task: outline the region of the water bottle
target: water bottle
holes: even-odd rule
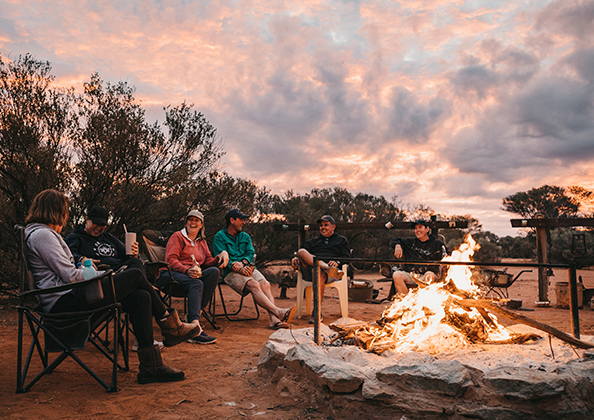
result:
[[[88,303],[94,303],[103,300],[104,296],[100,281],[99,279],[85,286],[85,296]],[[97,273],[90,259],[84,260],[83,278],[86,280],[96,277]]]

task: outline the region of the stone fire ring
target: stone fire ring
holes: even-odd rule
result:
[[[282,395],[306,403],[320,411],[341,418],[408,419],[465,419],[506,420],[537,419],[594,420],[594,352],[573,351],[570,346],[556,339],[551,342],[555,358],[551,357],[551,348],[546,338],[530,344],[514,345],[474,345],[448,352],[431,355],[421,352],[399,354],[389,351],[379,355],[366,352],[355,346],[316,346],[313,342],[313,328],[295,330],[279,330],[272,334],[262,350],[258,363],[259,375],[270,379]],[[533,332],[545,334],[524,325],[510,327],[517,332]],[[328,339],[336,333],[322,324],[322,337]],[[585,336],[581,340],[594,342],[594,337]],[[348,319],[342,321],[348,324],[357,321]]]

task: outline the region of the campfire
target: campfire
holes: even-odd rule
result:
[[[471,280],[472,256],[479,246],[469,236],[465,243],[441,264],[449,267],[446,277],[430,284],[422,284],[404,296],[397,296],[377,321],[371,323],[345,318],[329,325],[320,324],[318,333],[325,338],[321,345],[315,345],[315,329],[279,330],[272,334],[260,354],[258,370],[263,377],[270,378],[281,394],[312,406],[330,410],[335,417],[362,418],[401,418],[466,418],[494,419],[507,418],[543,418],[590,419],[594,408],[592,401],[594,378],[594,351],[577,354],[576,349],[593,349],[594,345],[502,307],[495,302],[485,299],[480,287]],[[494,313],[520,323],[507,328],[501,325]],[[534,328],[549,334],[549,340],[539,340]],[[564,343],[554,343],[551,336],[561,339]]]
[[[499,344],[522,343],[540,338],[537,334],[519,334],[513,333],[500,324],[494,314],[487,312],[481,304],[483,296],[480,288],[473,282],[470,266],[464,265],[450,265],[444,279],[430,284],[419,283],[419,287],[410,291],[407,295],[395,297],[390,307],[384,311],[381,318],[374,323],[366,324],[331,326],[338,334],[332,341],[342,340],[345,344],[355,344],[366,350],[379,354],[387,350],[402,353],[409,351],[426,351],[432,354],[467,346],[474,343]],[[450,257],[445,257],[443,261],[471,262],[473,254],[481,247],[468,235],[465,242]]]

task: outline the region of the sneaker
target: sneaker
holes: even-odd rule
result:
[[[203,331],[201,331],[203,332],[199,335],[187,340],[188,343],[206,345],[215,343],[217,339],[214,337],[210,336]]]
[[[132,350],[132,351],[137,352],[138,350],[138,342],[136,338],[135,338],[133,343]],[[163,342],[160,342],[156,340],[154,340],[153,345],[157,345],[159,346],[159,350],[161,350],[165,347],[164,346]]]

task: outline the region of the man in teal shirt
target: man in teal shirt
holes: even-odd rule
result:
[[[270,283],[265,278],[255,267],[255,253],[250,236],[242,230],[248,216],[237,209],[232,209],[225,215],[226,227],[215,234],[213,245],[214,255],[226,250],[229,255],[229,264],[224,268],[223,277],[225,283],[243,296],[252,293],[257,304],[269,312],[271,329],[288,328],[296,309],[296,305],[290,308],[280,308],[276,306],[272,295]]]

